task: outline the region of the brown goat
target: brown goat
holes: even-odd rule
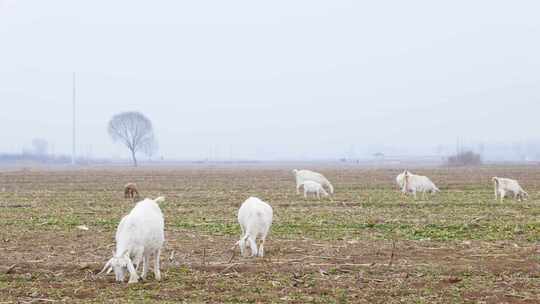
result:
[[[140,197],[138,190],[136,188],[136,184],[134,183],[127,183],[124,187],[124,197],[126,198],[133,199],[134,201],[139,199]]]

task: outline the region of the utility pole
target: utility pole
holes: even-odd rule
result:
[[[72,106],[73,110],[72,117],[72,150],[71,161],[72,165],[75,165],[76,161],[76,115],[76,76],[74,71],[73,73],[73,79],[72,100]]]

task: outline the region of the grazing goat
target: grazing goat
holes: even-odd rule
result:
[[[105,272],[109,273],[114,270],[117,282],[123,282],[126,268],[130,274],[129,283],[134,283],[138,282],[139,277],[136,269],[133,264],[138,266],[142,259],[143,264],[142,279],[145,279],[148,271],[150,257],[154,254],[154,273],[156,280],[160,281],[161,277],[159,266],[159,262],[161,249],[164,242],[164,218],[158,203],[164,200],[164,197],[159,197],[154,200],[148,199],[138,202],[128,215],[123,217],[118,226],[116,234],[116,252],[113,252],[113,256],[105,265],[100,274]]]
[[[306,181],[313,181],[318,183],[329,188],[329,192],[332,194],[334,193],[334,189],[332,185],[322,174],[308,170],[300,170],[294,169],[292,171],[295,176],[296,182],[296,188],[297,194],[300,194],[299,190],[302,184]]]
[[[272,223],[273,213],[272,207],[258,198],[254,197],[250,197],[242,204],[238,212],[238,221],[241,227],[242,235],[240,239],[236,244],[239,245],[242,256],[248,255],[245,251],[247,246],[246,241],[251,249],[251,256],[255,256],[264,257],[264,244]],[[261,241],[260,246],[258,249],[256,241],[260,237]]]
[[[428,192],[432,193],[437,192],[441,192],[429,178],[425,176],[417,175],[411,173],[405,170],[404,178],[404,182],[402,190],[403,193],[412,193],[415,199],[417,198],[416,193],[421,191],[423,199],[425,199]]]
[[[136,184],[134,183],[127,183],[124,187],[124,197],[127,198],[131,199],[134,201],[138,201],[140,198],[138,190],[136,188]]]
[[[321,195],[321,193],[324,197],[329,195],[322,186],[322,185],[316,182],[312,181],[305,181],[302,185],[304,189],[304,198],[307,198],[307,194],[312,193],[314,193],[319,200]]]
[[[516,180],[507,178],[493,177],[492,180],[494,184],[494,188],[495,200],[497,200],[499,195],[502,202],[504,198],[508,193],[512,193],[513,197],[519,201],[524,200],[528,198],[528,193],[522,189],[522,188]]]

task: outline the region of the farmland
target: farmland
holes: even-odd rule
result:
[[[400,170],[326,166],[315,169],[325,174],[337,189],[333,199],[305,200],[295,192],[290,166],[205,166],[201,165],[170,168],[90,168],[77,170],[59,169],[13,169],[0,171],[0,303],[64,302],[68,303],[109,302],[315,303],[540,303],[540,167],[412,168],[413,172],[430,176],[443,192],[424,201],[401,196],[393,180]],[[132,208],[133,202],[123,198],[123,185],[128,182],[136,182],[143,197],[167,196],[161,205],[166,221],[166,244],[161,256],[163,281],[155,282],[151,273],[146,281],[132,285],[114,283],[114,276],[96,276],[114,249],[114,233],[120,218]],[[235,217],[238,207],[248,196],[258,196],[274,207],[274,223],[265,247],[265,258],[244,258],[231,249],[241,233]],[[506,176],[518,179],[530,196],[526,202],[494,202],[491,176]],[[90,230],[77,229],[85,224]]]

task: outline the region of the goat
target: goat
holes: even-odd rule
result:
[[[306,181],[302,183],[302,185],[304,189],[304,198],[307,198],[307,194],[310,193],[314,193],[319,200],[322,193],[323,196],[329,196],[329,195],[322,186],[322,185],[316,182],[312,181]]]
[[[250,197],[242,204],[238,212],[238,221],[241,227],[242,235],[240,239],[236,244],[239,245],[242,256],[246,256],[246,241],[247,241],[251,250],[251,256],[255,256],[264,257],[264,244],[272,223],[273,213],[272,207],[258,198],[254,197]],[[257,248],[256,238],[260,237],[261,241],[259,248]]]
[[[425,176],[417,175],[411,173],[405,170],[404,175],[404,182],[402,190],[403,193],[412,193],[415,199],[417,198],[416,192],[422,192],[423,199],[427,198],[426,197],[426,193],[428,192],[432,193],[441,192],[429,178]]]
[[[313,171],[307,170],[300,170],[294,169],[292,171],[295,176],[296,182],[296,188],[297,194],[300,194],[299,190],[302,184],[306,181],[311,181],[316,182],[320,184],[329,188],[329,192],[332,194],[334,193],[334,189],[331,183],[321,174]]]
[[[158,203],[164,200],[164,197],[159,197],[154,200],[148,199],[138,202],[128,215],[124,216],[117,227],[116,236],[116,252],[113,252],[113,256],[105,265],[100,274],[105,272],[110,273],[113,269],[116,277],[116,281],[120,282],[124,281],[126,268],[130,274],[129,283],[134,283],[138,282],[139,277],[133,263],[138,266],[142,259],[143,264],[143,269],[141,278],[145,280],[148,270],[150,257],[154,254],[154,274],[157,281],[161,280],[161,276],[159,266],[159,262],[161,249],[164,242],[164,218]]]
[[[133,199],[131,200],[136,201],[140,200],[140,196],[135,183],[127,183],[124,187],[124,197],[127,199]]]
[[[507,178],[493,177],[492,180],[494,184],[494,188],[495,200],[500,196],[501,203],[504,198],[508,193],[512,193],[514,198],[520,201],[528,199],[528,193],[522,189],[522,188],[516,180]]]

